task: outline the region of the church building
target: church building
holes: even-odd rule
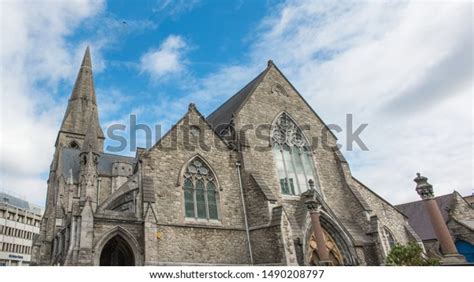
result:
[[[336,146],[337,140],[321,119],[271,60],[261,73],[207,117],[202,116],[195,104],[190,104],[187,113],[151,148],[137,150],[135,158],[103,152],[105,137],[100,125],[89,48],[85,53],[55,144],[55,150],[49,174],[45,212],[41,223],[40,232],[33,245],[33,264],[40,265],[291,265],[383,265],[390,250],[395,244],[405,244],[411,241],[423,244],[403,213],[352,176],[348,163]]]

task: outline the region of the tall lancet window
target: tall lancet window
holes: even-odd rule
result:
[[[185,215],[187,218],[206,219],[218,219],[218,206],[219,198],[216,179],[212,171],[200,158],[196,157],[190,162],[186,168],[183,176],[184,178],[183,184],[185,208]]]
[[[304,136],[302,131],[290,117],[286,113],[282,113],[277,119],[272,128],[272,143],[273,153],[276,164],[281,190],[283,194],[292,195],[300,194],[309,189],[308,181],[311,179],[317,183],[315,175],[315,169],[312,159],[312,155],[309,143]]]

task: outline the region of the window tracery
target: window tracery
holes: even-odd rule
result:
[[[219,198],[216,179],[212,171],[203,161],[198,158],[196,158],[190,162],[186,168],[183,176],[184,178],[183,184],[185,208],[185,217],[189,218],[204,219],[212,219],[216,220],[219,218],[218,211],[218,206]]]
[[[286,113],[282,113],[278,118],[272,128],[271,132],[273,152],[274,158],[276,162],[277,169],[281,190],[283,194],[294,195],[300,194],[309,189],[309,179],[315,181],[315,170],[310,147],[301,130],[291,118]]]

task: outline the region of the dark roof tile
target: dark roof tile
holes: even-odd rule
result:
[[[429,240],[436,239],[436,236],[432,227],[430,219],[422,200],[412,202],[399,205],[395,206],[400,210],[406,215],[408,216],[409,223],[422,240]],[[453,194],[449,194],[441,196],[434,197],[441,211],[444,220],[447,221],[449,218],[449,210],[451,207],[453,198]]]
[[[255,89],[262,80],[269,68],[267,68],[262,72],[244,87],[230,98],[212,113],[207,117],[207,121],[215,128],[221,125],[225,125],[229,124],[232,118],[233,114],[237,111],[247,98]]]
[[[74,183],[78,183],[80,174],[80,163],[79,154],[81,153],[79,150],[66,148],[62,152],[62,174],[65,179],[69,179],[72,171],[73,181]],[[134,165],[137,161],[134,157],[130,157],[117,155],[106,153],[101,153],[99,157],[98,169],[98,173],[102,175],[111,175],[113,163],[120,162],[128,163]]]

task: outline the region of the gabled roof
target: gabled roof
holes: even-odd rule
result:
[[[230,124],[234,115],[238,113],[247,100],[252,94],[263,79],[272,66],[275,69],[304,102],[317,118],[324,126],[335,140],[337,140],[337,138],[333,132],[327,126],[327,125],[309,104],[306,100],[298,91],[294,86],[281,71],[273,62],[272,60],[269,60],[267,64],[267,68],[262,72],[243,88],[235,94],[206,118],[213,126],[214,129],[218,128],[222,125],[226,125]],[[219,134],[221,132],[216,132]]]
[[[159,146],[163,140],[175,130],[181,122],[190,115],[191,111],[193,111],[196,113],[200,120],[202,120],[207,127],[223,142],[230,150],[234,150],[233,149],[227,141],[221,136],[215,132],[215,129],[211,123],[203,116],[194,103],[190,103],[188,107],[188,111],[160,138],[153,146],[145,151],[144,154],[146,154],[150,152],[155,148]]]
[[[437,238],[432,227],[429,215],[428,214],[422,200],[411,202],[395,206],[404,213],[408,218],[409,223],[420,237],[423,240],[431,240]],[[450,194],[434,197],[440,209],[442,215],[445,222],[447,222],[449,218],[449,211],[452,207],[453,200],[454,194]]]
[[[219,126],[224,124],[226,125],[230,123],[234,113],[239,109],[244,102],[256,88],[263,78],[268,71],[270,63],[267,68],[257,76],[250,82],[230,98],[219,107],[212,113],[207,117],[208,122],[212,124],[213,128],[217,128]]]

